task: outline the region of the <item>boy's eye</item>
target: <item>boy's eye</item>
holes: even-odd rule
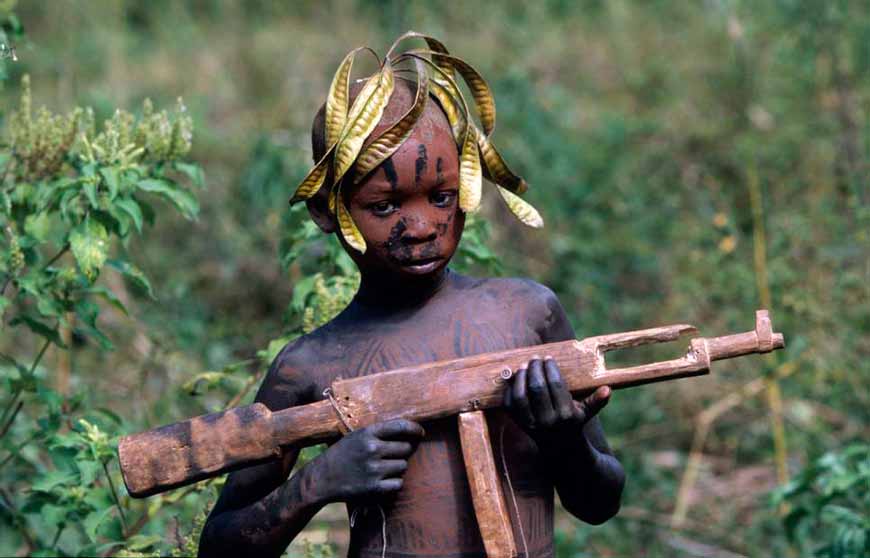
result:
[[[369,208],[375,215],[380,216],[387,216],[393,212],[396,208],[395,203],[388,201],[380,201],[370,205]]]
[[[433,204],[439,207],[449,207],[454,200],[456,196],[456,191],[436,191],[432,196],[431,200]]]

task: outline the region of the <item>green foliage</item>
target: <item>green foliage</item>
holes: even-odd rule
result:
[[[776,504],[786,504],[790,510],[784,518],[785,531],[803,554],[835,558],[856,558],[870,555],[870,444],[858,443],[846,447],[841,450],[827,453],[813,462],[786,486],[776,492],[773,499]]]
[[[10,148],[0,149],[0,172],[10,169],[0,188],[0,211],[10,226],[0,234],[0,314],[5,314],[0,346],[3,383],[0,431],[18,405],[8,397],[22,386],[22,408],[0,443],[0,463],[36,430],[37,419],[54,416],[39,394],[53,390],[67,368],[71,377],[61,433],[81,432],[80,417],[112,437],[250,400],[266,366],[287,341],[327,319],[345,303],[354,281],[352,262],[308,220],[304,206],[287,211],[287,197],[311,165],[308,129],[341,55],[356,43],[382,48],[407,28],[434,33],[488,77],[498,105],[497,147],[531,186],[527,199],[541,211],[547,225],[539,233],[514,225],[500,203],[484,203],[482,219],[469,220],[455,265],[465,273],[527,275],[555,289],[579,336],[689,321],[711,336],[750,328],[764,277],[771,288],[773,324],[786,334],[788,350],[771,357],[717,362],[710,377],[617,392],[601,418],[609,440],[629,473],[624,510],[616,519],[594,529],[556,513],[558,556],[684,556],[691,552],[673,547],[672,535],[745,556],[804,556],[833,544],[837,529],[827,511],[800,516],[790,540],[779,510],[766,502],[774,481],[769,413],[763,397],[743,399],[711,425],[685,528],[672,530],[669,521],[699,414],[747,383],[786,364],[797,371],[781,382],[789,463],[807,463],[860,437],[869,423],[867,265],[870,242],[867,99],[870,94],[870,15],[861,1],[688,2],[632,0],[528,3],[516,0],[478,5],[395,2],[258,4],[256,10],[208,0],[194,3],[72,3],[47,10],[42,3],[19,3],[18,18],[0,2],[0,39],[16,45],[19,61],[0,57],[4,103],[21,111],[22,75],[34,75],[31,105],[63,106],[62,117],[31,108],[31,129],[48,157],[20,161],[22,171],[38,177],[57,164],[78,105],[93,105],[93,123],[113,123],[87,136],[91,149],[76,135],[64,157],[60,181],[17,178]],[[147,523],[125,541],[108,540],[121,522],[115,505],[94,531],[102,541],[118,543],[100,552],[166,555],[196,540],[198,520],[216,486],[133,502],[124,495],[115,463],[107,464],[132,530],[144,516]],[[152,168],[134,131],[145,116],[117,117],[114,106],[140,106],[147,97],[169,107],[183,92],[198,136],[187,157],[208,167],[209,195],[197,195],[203,172],[177,159],[131,185],[125,163]],[[20,513],[23,496],[10,491],[59,468],[47,457],[49,433],[30,442],[0,468],[0,492],[9,492],[11,507],[0,498],[0,554],[49,547],[55,526],[43,532],[41,515]],[[69,249],[38,275],[75,231],[90,232],[84,212],[108,234],[107,258],[98,273]],[[169,154],[176,111],[152,124],[154,153]],[[67,553],[89,544],[84,528],[67,526],[56,545]],[[795,512],[822,493],[817,484],[786,502]],[[760,192],[763,238],[756,230],[749,184]],[[61,215],[29,208],[60,193]],[[61,293],[84,291],[90,304],[65,306]],[[108,408],[124,418],[120,425],[83,409]],[[862,516],[860,503],[837,498],[835,504]],[[763,271],[756,266],[756,237],[765,250]],[[77,125],[85,133],[92,115],[82,108]],[[40,527],[39,540],[29,547],[22,536]],[[164,188],[164,180],[185,184],[175,196]],[[29,40],[21,35],[19,20],[28,24]],[[99,470],[94,483],[109,489]]]
[[[140,119],[120,109],[96,131],[93,110],[77,107],[66,115],[57,115],[42,106],[33,117],[29,76],[23,76],[19,106],[8,118],[8,144],[0,152],[0,230],[0,331],[24,327],[31,339],[3,356],[0,371],[5,393],[0,420],[2,507],[0,515],[4,554],[21,550],[34,555],[95,555],[123,545],[131,555],[166,544],[162,539],[138,533],[159,505],[137,510],[120,492],[115,460],[117,438],[123,431],[123,422],[112,410],[91,407],[90,398],[81,392],[68,396],[51,387],[48,377],[62,373],[45,367],[43,358],[51,343],[63,350],[72,350],[67,339],[90,338],[102,351],[114,348],[98,321],[104,303],[126,314],[127,310],[120,298],[98,280],[107,264],[154,296],[146,276],[121,253],[109,258],[118,243],[127,241],[133,229],[142,235],[144,223],[153,223],[156,211],[149,203],[163,196],[188,218],[196,216],[197,202],[178,180],[179,176],[202,187],[200,169],[181,160],[191,147],[192,121],[179,101],[174,117],[163,111],[156,114],[147,100]],[[184,555],[190,554],[190,547],[181,542]]]

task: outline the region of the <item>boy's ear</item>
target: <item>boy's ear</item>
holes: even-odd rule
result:
[[[322,188],[313,196],[306,200],[306,205],[312,219],[324,233],[331,234],[337,230],[337,225],[334,216],[329,212],[328,205],[328,188]]]

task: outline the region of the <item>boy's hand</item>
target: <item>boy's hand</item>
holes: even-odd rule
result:
[[[402,488],[402,476],[407,468],[407,460],[425,433],[424,429],[417,423],[402,418],[375,424],[348,434],[328,449],[311,464],[315,466],[312,477],[315,492],[320,500],[326,503],[347,500],[365,496],[390,494]]]
[[[608,386],[603,386],[581,401],[574,401],[570,393],[564,384],[556,361],[549,356],[543,360],[536,358],[531,360],[525,368],[519,369],[505,389],[504,396],[504,405],[516,423],[539,444],[559,444],[583,431],[582,427],[604,407],[609,401],[611,390]]]

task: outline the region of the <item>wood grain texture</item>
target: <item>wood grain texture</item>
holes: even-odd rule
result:
[[[459,436],[475,514],[488,558],[513,558],[517,556],[517,549],[513,534],[508,510],[496,468],[486,419],[482,411],[471,411],[458,414]]]
[[[501,405],[504,382],[534,357],[551,356],[557,361],[565,384],[574,395],[582,395],[604,384],[616,389],[708,373],[712,361],[778,349],[784,346],[783,334],[773,332],[769,315],[764,309],[756,313],[756,330],[720,337],[691,339],[688,351],[682,358],[610,370],[605,366],[605,352],[651,343],[672,341],[696,329],[688,325],[675,325],[560,342],[437,362],[337,381],[331,387],[337,410],[326,400],[273,413],[260,404],[199,417],[139,434],[123,437],[119,443],[119,456],[124,480],[130,494],[135,497],[147,496],[278,457],[282,446],[306,446],[341,435],[339,413],[354,430],[396,417],[422,421]]]

